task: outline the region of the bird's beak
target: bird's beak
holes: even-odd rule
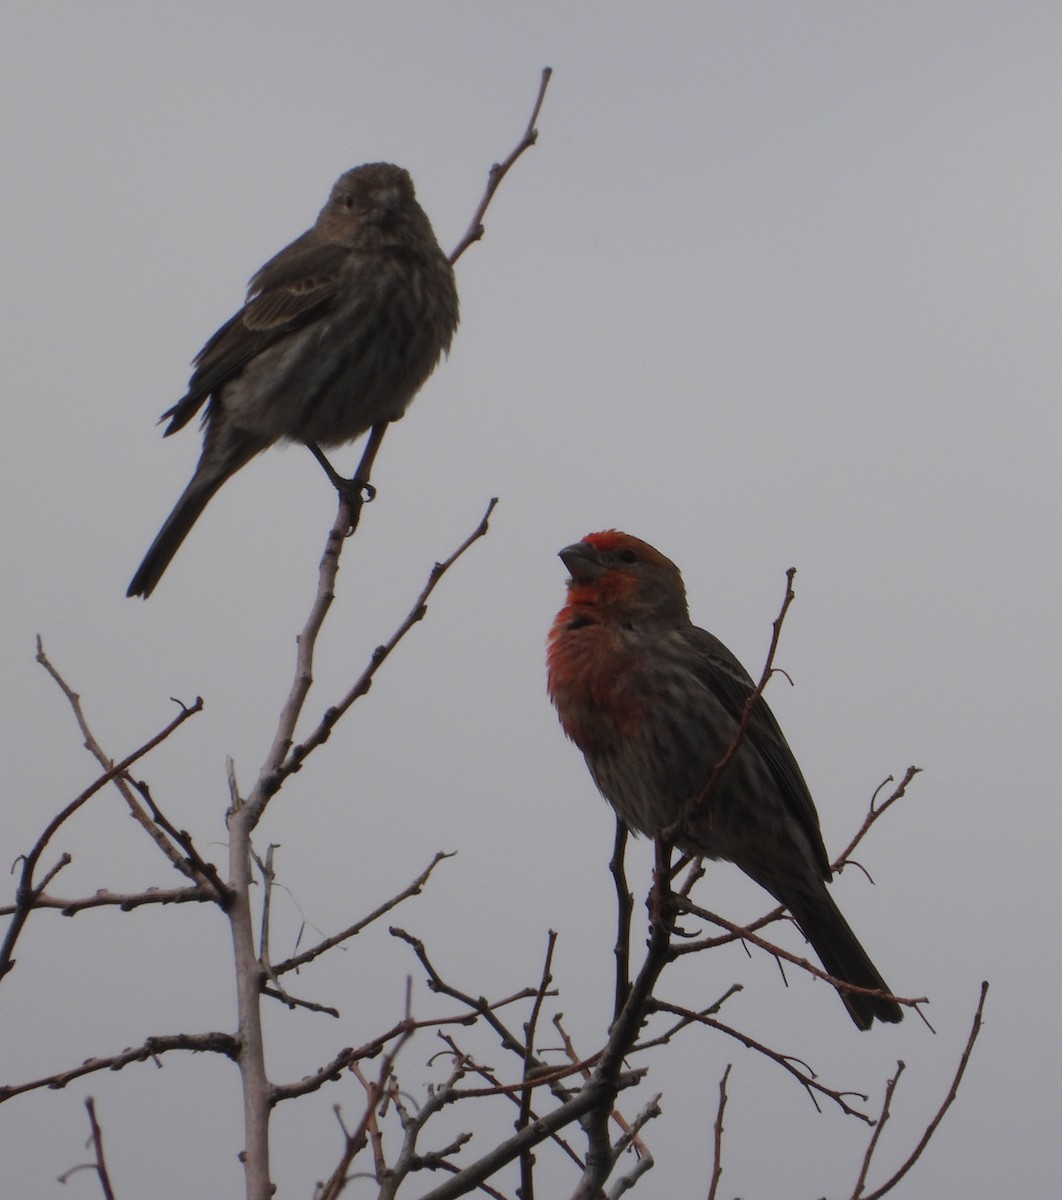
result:
[[[595,580],[602,574],[605,568],[596,549],[588,542],[582,541],[570,545],[559,551],[559,556],[569,572],[573,580],[580,582]]]

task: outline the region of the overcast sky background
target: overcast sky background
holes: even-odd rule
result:
[[[533,148],[503,185],[480,243],[458,265],[463,321],[452,353],[387,440],[375,477],[380,493],[343,558],[338,597],[321,641],[310,717],[335,701],[409,608],[433,561],[451,552],[498,494],[491,534],[462,561],[372,690],[271,807],[258,843],[279,842],[275,958],[290,952],[301,921],[331,933],[406,885],[440,848],[460,852],[395,920],[430,943],[443,970],[471,993],[499,996],[536,982],[549,928],[561,932],[554,970],[568,1027],[583,1053],[599,1045],[612,995],[611,815],[545,700],[542,642],[565,589],[556,550],[592,530],[616,525],[649,540],[683,566],[694,616],[759,672],[790,565],[799,568],[791,611],[769,697],[816,796],[829,849],[845,845],[879,782],[915,763],[925,772],[858,855],[877,885],[851,870],[834,887],[841,907],[898,993],[930,996],[935,1036],[916,1018],[860,1036],[831,991],[737,948],[680,967],[665,994],[703,1005],[740,979],[728,1019],[877,1103],[898,1058],[907,1064],[871,1186],[902,1161],[946,1092],[984,979],[992,981],[985,1028],[956,1105],[898,1197],[1049,1195],[1060,1177],[1058,1004],[1059,496],[1062,366],[1062,7],[1048,3],[584,3],[52,4],[8,0],[0,46],[4,375],[2,742],[6,779],[0,862],[10,864],[95,773],[63,699],[32,658],[38,630],[109,753],[119,759],[200,693],[207,709],[138,769],[170,817],[222,863],[227,754],[248,790],[275,729],[336,499],[307,452],[267,453],[223,488],[147,604],[123,598],[127,582],[198,458],[195,430],[163,442],[155,419],[183,393],[192,356],[239,303],[252,272],[310,224],[342,170],[381,157],[408,166],[443,246],[453,247],[469,222],[491,163],[507,154],[525,124],[543,65],[556,69]],[[0,1083],[32,1078],[167,1032],[233,1028],[227,925],[215,911],[184,909],[33,917],[0,995]],[[240,1196],[238,1074],[227,1061],[173,1057],[0,1105],[0,1172],[12,1197],[98,1196],[92,1175],[55,1176],[87,1158],[84,1096],[96,1096],[119,1197]],[[704,1196],[719,1075],[733,1061],[721,1195],[752,1200],[849,1195],[866,1134],[735,1043],[696,1032],[659,1060],[626,1115],[660,1089],[666,1114],[645,1132],[658,1164],[635,1195]],[[343,1019],[269,1011],[271,1076],[296,1079],[399,1016],[406,973],[416,978],[418,1016],[454,1009],[424,991],[414,959],[381,928],[291,983],[296,993],[342,1008]],[[54,888],[65,896],[178,883],[110,794],[101,794],[55,841],[75,857]],[[361,1095],[352,1079],[275,1115],[275,1175],[282,1197],[308,1196],[340,1152],[331,1104],[356,1120]],[[733,867],[718,866],[701,886],[705,905],[751,920],[766,901]],[[425,1039],[403,1053],[401,1079],[417,1095],[435,1046]],[[649,846],[630,863],[639,901],[648,883]]]

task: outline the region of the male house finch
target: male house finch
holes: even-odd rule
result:
[[[204,507],[223,483],[262,450],[280,440],[299,441],[320,449],[350,442],[375,425],[399,419],[450,344],[458,322],[458,302],[452,268],[415,196],[410,174],[393,164],[375,163],[359,166],[340,176],[314,226],[277,254],[250,280],[245,306],[213,335],[196,357],[187,394],[161,418],[170,418],[166,436],[183,427],[206,401],[204,448],[194,475],[133,578],[127,594],[148,597]]]
[[[570,574],[567,605],[557,614],[548,639],[548,688],[565,732],[582,751],[598,788],[630,830],[656,837],[689,811],[673,839],[685,853],[733,862],[789,910],[831,976],[863,988],[890,991],[825,888],[831,872],[811,795],[777,722],[762,696],[755,701],[744,739],[710,795],[697,801],[715,767],[731,745],[754,683],[733,654],[714,636],[691,623],[679,568],[647,543],[620,531],[594,533],[559,552]],[[858,1028],[868,1029],[874,1018],[892,1023],[902,1020],[902,1008],[891,999],[841,991],[841,997]]]

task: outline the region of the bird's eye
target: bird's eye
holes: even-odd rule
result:
[[[620,561],[625,564],[632,564],[637,562],[637,554],[632,550],[625,550],[620,552],[618,556]]]
[[[349,209],[354,207],[354,198],[350,195],[344,196],[344,202],[345,206]]]

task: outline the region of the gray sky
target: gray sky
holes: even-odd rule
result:
[[[221,860],[227,754],[248,788],[271,738],[335,502],[315,463],[298,447],[262,456],[221,491],[148,604],[124,600],[126,582],[190,473],[200,446],[193,429],[164,443],[154,420],[182,394],[192,355],[240,302],[249,275],[312,221],[339,173],[380,157],[408,166],[444,247],[464,232],[491,163],[507,153],[525,123],[542,65],[556,68],[535,148],[503,185],[481,243],[458,265],[463,320],[453,352],[388,439],[375,477],[381,493],[346,552],[309,713],[331,704],[407,610],[431,565],[470,532],[492,494],[502,497],[490,536],[463,561],[365,700],[275,804],[259,839],[281,843],[276,945],[289,949],[301,918],[330,933],[404,886],[439,849],[460,851],[397,922],[430,940],[441,966],[471,992],[501,995],[536,981],[548,928],[561,931],[555,971],[569,1028],[584,1051],[595,1047],[611,1002],[611,815],[544,699],[543,636],[564,592],[557,549],[591,530],[616,525],[651,541],[683,567],[694,614],[758,672],[791,564],[798,596],[786,626],[771,701],[816,796],[829,849],[843,846],[880,781],[915,762],[925,772],[859,855],[878,886],[850,870],[834,891],[871,955],[899,993],[930,995],[935,1037],[915,1018],[861,1037],[831,993],[738,950],[684,964],[668,994],[702,1004],[741,979],[729,1019],[877,1101],[897,1058],[907,1064],[873,1184],[904,1157],[947,1089],[984,977],[992,981],[986,1026],[957,1105],[899,1196],[1046,1194],[1058,1179],[1057,881],[1058,545],[1062,282],[1062,8],[1047,3],[538,5],[7,3],[0,56],[6,409],[2,732],[7,784],[0,862],[26,851],[50,816],[95,775],[66,708],[32,657],[38,630],[116,759],[170,719],[173,697],[205,696],[207,710],[142,768],[167,812]],[[183,910],[34,918],[0,999],[3,1082],[42,1074],[177,1029],[232,1028],[226,928],[214,913]],[[0,1106],[2,1172],[12,1196],[98,1195],[87,1172],[60,1189],[55,1175],[85,1158],[84,1095],[97,1096],[120,1196],[239,1195],[237,1077],[227,1063],[172,1059]],[[658,1063],[643,1095],[663,1089],[665,1116],[645,1134],[659,1163],[636,1195],[703,1196],[719,1074],[732,1061],[723,1196],[836,1196],[852,1186],[863,1134],[734,1044],[694,1035]],[[270,1070],[296,1079],[397,1015],[411,957],[379,930],[297,982],[300,993],[343,1008],[344,1021],[270,1011]],[[76,856],[56,889],[65,895],[175,883],[111,796],[100,796],[56,843]],[[276,1120],[279,1194],[306,1197],[338,1151],[330,1105],[360,1111],[347,1081]],[[759,915],[763,896],[723,865],[703,883],[702,901],[741,920]],[[421,1087],[429,1048],[413,1047],[401,1064],[406,1087]],[[631,861],[640,897],[648,880],[648,846]],[[419,990],[420,1014],[451,1009]]]

